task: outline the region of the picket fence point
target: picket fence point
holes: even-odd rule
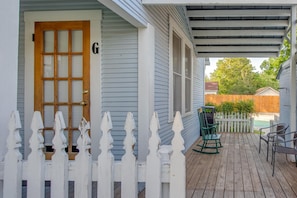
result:
[[[7,140],[8,151],[5,157],[4,168],[4,175],[3,198],[22,198],[22,180],[27,180],[27,197],[38,198],[43,198],[46,194],[45,185],[45,181],[51,181],[50,192],[51,197],[58,198],[68,197],[68,181],[74,181],[74,196],[81,198],[92,198],[92,181],[97,181],[97,197],[110,198],[114,198],[114,182],[121,182],[121,198],[137,198],[138,192],[138,182],[145,182],[145,193],[147,198],[159,198],[163,197],[178,198],[185,198],[185,157],[182,152],[184,149],[184,141],[181,134],[183,127],[181,115],[177,111],[172,128],[174,134],[171,145],[161,145],[161,140],[159,134],[160,125],[157,112],[153,113],[150,124],[149,152],[147,156],[146,162],[138,162],[134,153],[134,149],[136,142],[134,131],[136,127],[132,112],[127,113],[124,129],[126,133],[123,143],[123,147],[125,152],[120,161],[114,161],[114,157],[111,150],[113,146],[113,139],[111,135],[112,123],[110,112],[105,112],[102,119],[101,124],[102,135],[99,144],[100,153],[97,161],[93,161],[90,153],[91,143],[91,139],[89,135],[90,123],[83,117],[78,127],[80,134],[77,140],[77,145],[78,153],[73,161],[69,161],[65,148],[67,147],[67,140],[64,134],[66,125],[61,111],[56,112],[54,119],[54,130],[55,134],[52,141],[55,150],[51,160],[45,160],[43,131],[44,129],[41,113],[36,111],[33,116],[31,124],[32,135],[29,140],[31,151],[27,161],[22,159],[22,156],[19,150],[21,146],[21,138],[19,132],[21,125],[18,111],[12,113],[9,124],[9,136]]]

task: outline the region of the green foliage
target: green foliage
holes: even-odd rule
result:
[[[262,71],[260,72],[253,72],[254,69],[250,62],[250,60],[246,58],[225,58],[217,62],[217,68],[214,72],[210,74],[210,78],[207,80],[213,81],[217,81],[219,84],[219,94],[254,94],[257,89],[264,87],[271,87],[275,89],[279,88],[279,83],[276,77],[281,65],[290,58],[290,52],[291,48],[290,43],[287,39],[285,39],[281,49],[278,57],[274,58],[270,58],[262,63],[260,67]],[[290,35],[287,36],[290,38]]]
[[[217,112],[231,113],[231,112],[248,113],[254,113],[254,101],[252,100],[246,100],[246,101],[228,102],[223,102],[219,105],[215,106]]]
[[[254,111],[254,101],[252,100],[248,100],[244,101],[239,101],[235,103],[235,107],[237,112],[244,113],[253,113]]]
[[[217,81],[219,84],[219,94],[254,94],[257,89],[261,88],[256,85],[258,74],[253,70],[255,69],[252,65],[249,59],[245,58],[225,58],[218,61],[217,64],[217,69],[212,73],[210,77],[211,81]]]
[[[205,106],[217,106],[215,104],[211,102],[207,102],[206,104],[205,102]]]
[[[205,82],[210,82],[211,80],[209,76],[207,75],[206,74],[204,80],[205,78]]]
[[[211,77],[206,79],[209,81],[214,81],[218,82],[219,86],[219,94],[228,94],[247,95],[251,95],[255,94],[256,90],[263,87],[271,87],[278,90],[279,83],[276,77],[279,70],[281,64],[289,58],[290,52],[290,48],[288,42],[285,42],[284,46],[281,52],[279,57],[275,58],[270,58],[262,63],[260,67],[262,71],[260,72],[256,72],[249,59],[245,58],[225,58],[217,62],[217,67],[215,71],[209,75]]]
[[[289,59],[290,55],[290,44],[287,39],[283,41],[285,42],[284,43],[280,52],[280,54],[278,57],[274,58],[270,58],[262,63],[260,67],[263,71],[262,74],[268,76],[272,76],[276,77],[277,74],[280,68],[281,64],[285,62],[285,61]]]
[[[235,110],[234,106],[235,106],[233,102],[223,102],[217,107],[216,111],[221,112],[227,113],[234,112]]]

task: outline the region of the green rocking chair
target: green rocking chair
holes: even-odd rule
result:
[[[196,111],[198,111],[198,115],[200,124],[202,139],[203,143],[202,144],[198,144],[196,145],[200,147],[200,149],[193,149],[193,151],[208,154],[218,154],[219,152],[218,148],[221,148],[222,146],[220,139],[221,138],[221,134],[216,134],[218,125],[217,123],[212,124],[208,123],[207,116],[207,112],[204,111],[203,108],[200,108]]]

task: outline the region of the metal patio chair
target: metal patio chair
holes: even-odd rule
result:
[[[211,124],[208,123],[206,113],[202,108],[197,109],[200,124],[202,140],[204,142],[201,144],[197,144],[198,147],[200,147],[200,149],[193,149],[193,151],[208,154],[218,154],[219,152],[218,148],[221,148],[222,146],[220,139],[221,138],[221,134],[217,134],[217,130],[218,124],[215,123]]]
[[[295,155],[295,160],[296,166],[297,168],[297,131],[295,131],[293,132],[286,133],[286,137],[290,137],[291,134],[294,134],[293,139],[289,140],[285,140],[282,142],[274,142],[272,148],[272,161],[273,169],[272,176],[274,176],[275,164],[275,154],[277,153],[281,153],[286,154],[286,158],[288,153],[289,154]],[[293,148],[288,146],[291,145],[288,143],[293,142]],[[278,136],[280,135],[276,135],[276,137]]]
[[[259,143],[259,154],[261,150],[261,140],[263,140],[267,145],[267,154],[266,159],[268,162],[269,148],[270,143],[277,142],[283,142],[285,139],[284,135],[289,126],[288,124],[282,123],[277,123],[279,124],[270,125],[272,126],[260,128]]]

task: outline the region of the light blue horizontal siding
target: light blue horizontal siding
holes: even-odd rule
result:
[[[169,108],[168,104],[169,96],[169,16],[173,18],[179,25],[183,29],[185,34],[190,38],[185,19],[183,16],[183,11],[181,8],[177,8],[173,6],[148,6],[147,11],[149,22],[154,25],[156,33],[155,38],[156,47],[155,60],[155,112],[157,110],[160,121],[160,129],[159,133],[161,138],[161,144],[171,144],[173,136],[172,127],[173,122],[168,122],[169,118]],[[204,104],[204,94],[203,90],[204,76],[204,70],[203,72],[204,64],[203,59],[200,59],[193,69],[194,74],[193,83],[193,100],[192,109],[193,113],[183,118],[184,129],[182,133],[185,143],[186,151],[199,136],[199,124],[196,109]]]
[[[183,135],[183,136],[185,140],[185,148],[188,149],[196,140],[200,135],[200,126],[198,117],[197,113],[197,109],[204,105],[204,72],[205,66],[204,59],[200,58],[196,60],[193,69],[193,99],[193,114],[183,119],[185,128]]]
[[[102,21],[101,78],[102,88],[101,92],[102,98],[102,115],[104,111],[110,111],[112,116],[113,124],[112,134],[114,138],[114,147],[112,151],[116,159],[120,159],[123,153],[123,139],[125,135],[124,126],[126,115],[128,111],[132,112],[137,125],[138,111],[137,107],[138,103],[138,72],[137,68],[138,62],[138,40],[137,29],[108,9],[103,6],[95,0],[87,0],[81,1],[77,0],[71,1],[66,0],[62,1],[49,1],[37,0],[33,1],[21,0],[21,10],[19,64],[18,108],[21,109],[20,113],[22,116],[24,104],[24,64],[24,42],[23,38],[24,34],[23,11],[46,10],[57,10],[102,9]],[[189,35],[182,9],[171,6],[142,6],[141,0],[129,1],[125,1],[115,0],[119,5],[132,13],[130,14],[143,23],[150,22],[155,28],[155,109],[158,113],[161,127],[159,133],[161,137],[162,144],[170,144],[173,136],[172,127],[172,122],[168,123],[169,73],[169,16],[173,17],[184,30],[185,34]],[[198,107],[203,105],[204,100],[203,89],[204,76],[203,69],[203,64],[200,60],[200,64],[196,69],[198,75],[193,79],[194,88],[193,97],[193,114],[183,118],[185,130],[181,133],[185,139],[187,149],[197,136],[197,131],[199,127],[196,111]],[[136,127],[135,134],[137,140],[137,126]]]
[[[150,23],[154,24],[155,30],[155,46],[156,44],[155,53],[155,99],[155,109],[158,113],[159,120],[160,126],[159,134],[161,139],[161,144],[170,144],[173,136],[172,127],[172,123],[168,123],[168,115],[169,83],[169,30],[168,32],[169,26],[169,14],[170,10],[166,7],[160,7],[152,6],[147,8],[148,12],[150,15]]]
[[[120,159],[124,152],[123,147],[123,140],[125,136],[124,126],[127,112],[132,111],[137,126],[137,117],[138,119],[137,108],[138,99],[137,90],[138,92],[137,84],[138,80],[137,67],[138,60],[137,55],[138,46],[137,41],[137,29],[135,28],[95,0],[51,1],[37,0],[33,1],[21,0],[20,29],[19,67],[18,80],[18,106],[23,124],[24,116],[24,76],[25,72],[24,63],[24,24],[23,19],[24,15],[24,11],[37,11],[60,10],[102,10],[102,50],[101,48],[102,56],[102,66],[102,74],[101,78],[102,86],[102,112],[98,112],[98,120],[104,111],[110,111],[113,123],[112,135],[114,139],[114,146],[112,150],[116,160]],[[136,141],[137,139],[137,127],[135,131]],[[22,135],[25,132],[21,131]],[[135,152],[137,155],[137,150]]]
[[[113,126],[112,135],[114,139],[114,146],[112,151],[115,156],[115,159],[119,160],[124,153],[123,146],[123,141],[126,134],[124,130],[124,126],[127,112],[132,112],[137,126],[138,108],[138,50],[138,33],[137,29],[110,11],[105,11],[102,23],[102,67],[101,71],[102,91],[102,111],[110,111],[113,122]],[[135,133],[137,140],[137,130],[136,128]],[[135,148],[138,148],[136,144]],[[137,150],[135,152],[137,155]]]
[[[115,0],[113,1],[124,10],[127,12],[136,19],[142,24],[146,24],[147,23],[147,19],[145,13],[146,13],[141,0],[124,0],[126,1],[120,0]]]

